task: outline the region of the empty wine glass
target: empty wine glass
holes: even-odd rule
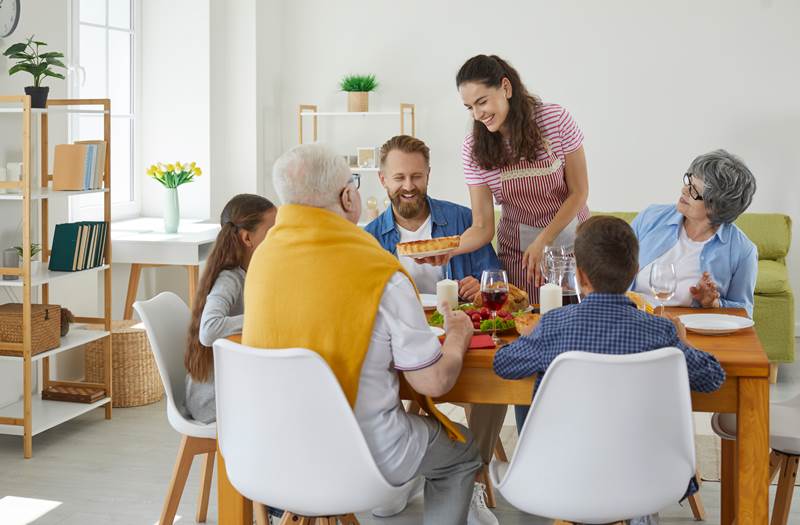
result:
[[[497,311],[500,310],[505,303],[509,292],[509,288],[507,275],[504,270],[486,270],[482,272],[481,283],[481,295],[483,303],[491,312],[493,329],[492,334],[492,341],[498,346],[503,342],[496,336],[496,319]]]
[[[672,298],[676,292],[677,284],[677,278],[675,268],[673,264],[656,261],[652,263],[649,280],[650,288],[655,298],[659,300],[661,308],[661,315],[664,316],[664,303]]]

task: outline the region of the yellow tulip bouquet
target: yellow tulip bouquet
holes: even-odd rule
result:
[[[173,164],[168,164],[158,163],[153,165],[147,170],[147,174],[167,188],[176,188],[183,184],[193,181],[195,177],[201,176],[202,172],[201,168],[197,166],[195,162],[184,164],[177,162]]]

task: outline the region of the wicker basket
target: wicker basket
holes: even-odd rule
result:
[[[113,357],[112,384],[112,399],[114,407],[129,407],[147,405],[161,400],[163,396],[163,388],[156,364],[143,326],[135,320],[112,321],[112,352]],[[103,340],[90,343],[85,346],[85,379],[89,382],[103,382],[104,363]],[[89,325],[88,328],[103,330],[102,325]]]
[[[32,355],[40,353],[60,346],[61,317],[59,305],[53,305],[31,304],[32,328]],[[23,343],[23,320],[22,303],[7,303],[0,306],[0,342]],[[21,356],[22,351],[6,350],[0,350],[0,355]]]

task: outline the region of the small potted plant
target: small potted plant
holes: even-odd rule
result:
[[[184,164],[177,162],[173,164],[166,164],[160,163],[152,165],[148,170],[147,174],[165,187],[167,191],[164,210],[165,233],[177,233],[180,219],[179,203],[177,189],[181,185],[192,181],[203,173],[201,168],[197,166],[195,162]]]
[[[36,272],[40,265],[40,261],[32,261],[42,250],[40,244],[36,243],[31,243],[29,248],[30,252],[30,256],[32,260],[31,264],[31,268],[32,272]],[[13,247],[16,252],[18,260],[18,265],[21,265],[24,259],[24,255],[23,246],[19,245]]]
[[[340,90],[348,93],[348,112],[368,112],[368,96],[370,91],[374,91],[378,86],[377,82],[374,75],[348,75],[343,78],[340,83]]]
[[[65,79],[64,75],[52,69],[57,67],[67,68],[60,59],[65,55],[59,52],[50,52],[40,53],[40,47],[47,46],[45,42],[33,40],[33,34],[26,42],[16,43],[9,47],[3,54],[13,60],[18,60],[9,70],[9,76],[22,71],[29,73],[34,77],[34,84],[25,88],[25,93],[31,97],[31,108],[45,108],[50,86],[41,86],[42,77],[51,77]]]

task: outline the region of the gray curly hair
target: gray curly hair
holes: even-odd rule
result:
[[[688,170],[689,175],[703,181],[705,187],[702,195],[708,214],[710,222],[715,225],[734,222],[750,205],[756,190],[756,178],[740,158],[722,149],[718,149],[709,153],[699,156],[693,160]]]

